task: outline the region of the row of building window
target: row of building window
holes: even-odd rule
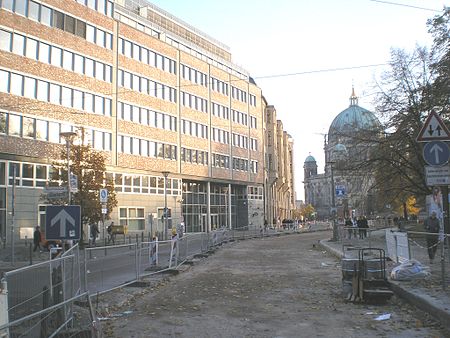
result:
[[[208,113],[208,102],[207,100],[192,94],[184,92],[181,92],[181,101],[182,105],[201,112]]]
[[[176,75],[176,61],[171,59],[156,52],[145,47],[141,46],[134,42],[121,38],[119,38],[119,53],[127,57],[151,66]]]
[[[257,127],[257,121],[256,117],[252,116],[250,116],[250,127],[256,129]]]
[[[233,157],[233,163],[232,168],[233,170],[244,171],[248,171],[248,167],[249,161],[246,159],[239,158],[235,157]]]
[[[213,127],[212,130],[212,141],[213,141],[225,144],[229,144],[229,132],[225,130]]]
[[[208,126],[195,122],[183,119],[181,122],[182,124],[182,130],[183,134],[205,139],[208,139]]]
[[[245,113],[232,109],[232,118],[233,122],[234,122],[247,126],[248,124],[248,115]]]
[[[177,146],[169,144],[165,144],[160,142],[156,142],[123,135],[118,135],[118,151],[123,153],[143,156],[148,157],[165,159],[172,160],[177,160]]]
[[[61,143],[65,140],[59,136],[61,132],[72,131],[76,128],[69,125],[56,122],[4,112],[0,112],[0,134],[5,134],[11,136],[21,137],[56,143]],[[93,129],[83,128],[84,132],[83,138],[86,145],[90,144],[94,149],[107,151],[111,151],[111,133]]]
[[[134,230],[145,230],[145,215],[144,208],[134,207],[119,207],[119,225],[127,225],[128,229],[133,231]]]
[[[27,163],[9,162],[8,179],[8,183],[11,187],[14,182],[14,176],[16,181],[16,186],[31,187],[45,187],[51,174],[50,171],[51,167],[47,165],[42,165]],[[4,177],[4,173],[2,173],[3,178]]]
[[[233,142],[233,146],[236,147],[238,147],[246,149],[248,148],[248,137],[240,134],[234,133],[232,135]]]
[[[16,180],[16,186],[27,187],[45,187],[52,176],[52,168],[50,165],[19,162],[9,162],[6,167],[4,162],[0,162],[0,185],[5,185],[4,177],[6,172],[8,179],[8,184],[13,186],[14,176]],[[155,194],[164,195],[164,177],[151,176],[145,175],[136,175],[120,173],[116,173],[106,172],[106,178],[114,182],[115,192],[150,194]],[[180,179],[172,178],[168,177],[166,187],[167,194],[172,195],[181,195],[181,183]]]
[[[244,91],[236,87],[232,86],[231,87],[232,98],[233,98],[244,103],[247,103],[247,93]]]
[[[76,0],[76,2],[96,11],[109,17],[113,17],[113,4],[111,1],[107,0]]]
[[[171,87],[152,80],[150,80],[142,76],[131,73],[123,70],[119,70],[118,77],[118,82],[119,86],[143,93],[161,99],[171,102],[177,102],[176,96],[177,90]]]
[[[211,77],[211,89],[215,91],[223,94],[227,96],[229,95],[228,92],[229,94],[228,84],[224,82],[213,77]]]
[[[214,153],[211,156],[211,166],[214,167],[228,169],[230,168],[230,160],[229,162],[230,157],[227,155],[226,155]]]
[[[258,143],[257,139],[253,138],[250,138],[250,149],[253,151],[257,151],[258,149]]]
[[[188,46],[188,45],[179,41],[174,39],[170,36],[166,36],[166,42],[174,47],[183,51],[206,62],[215,66],[216,67],[234,75],[241,79],[248,80],[248,75],[245,74],[227,65],[222,62],[212,58],[196,49],[194,44]],[[154,28],[142,21],[138,21],[128,16],[118,12],[116,12],[116,18],[121,22],[135,28],[152,36],[159,38],[160,32],[155,30]]]
[[[191,149],[182,147],[181,149],[181,153],[180,155],[181,161],[196,164],[208,166],[208,152],[195,149]]]
[[[168,114],[153,111],[146,108],[140,107],[133,105],[127,104],[122,102],[118,102],[118,115],[120,119],[127,121],[131,121],[142,125],[146,125],[157,128],[167,130],[173,131],[177,131],[177,118]]]
[[[111,99],[56,84],[46,81],[41,80],[6,71],[0,70],[0,92],[10,93],[11,94],[54,104],[61,105],[65,107],[72,108],[102,115],[111,116]]]
[[[183,64],[181,64],[181,70],[180,70],[182,78],[184,79],[197,84],[201,85],[205,87],[208,87],[208,75],[195,69],[190,67]]]
[[[249,103],[251,106],[255,106],[256,108],[256,96],[252,94],[249,94]]]
[[[141,175],[137,175],[117,173],[107,173],[106,177],[114,182],[115,190],[117,192],[133,193],[152,194],[164,194],[164,177]],[[167,177],[166,186],[166,192],[170,195],[181,195],[181,183],[179,179]]]
[[[111,82],[112,66],[83,56],[72,52],[16,33],[12,33],[4,30],[0,30],[0,49],[22,56],[71,71],[107,82]]]
[[[250,78],[245,74],[222,62],[212,58],[196,49],[194,44],[189,46],[186,44],[174,39],[173,37],[166,37],[166,42],[178,49],[179,49],[204,61],[215,66],[216,67],[236,76],[240,79],[247,80]]]
[[[158,39],[160,38],[160,32],[154,29],[154,28],[132,19],[125,15],[117,11],[115,11],[114,16],[117,20],[125,24],[135,28],[138,30],[143,32]]]
[[[31,0],[2,0],[1,7],[7,10],[12,11],[17,14],[27,17],[32,20],[39,22],[50,27],[54,27],[83,38],[90,42],[105,48],[112,49],[112,34],[71,16],[48,7]]]
[[[227,120],[229,119],[229,108],[220,104],[212,102],[211,103],[211,111],[213,115]]]
[[[248,199],[251,199],[256,200],[254,199],[262,200],[263,198],[263,189],[262,187],[252,186],[248,186],[247,189],[247,195]]]
[[[27,17],[51,27],[55,27],[86,39],[88,41],[108,49],[112,49],[112,34],[71,16],[48,7],[31,0],[2,0],[1,7]],[[148,64],[172,73],[176,74],[176,63],[175,61],[129,41],[123,39],[119,39],[119,50],[122,54]],[[112,2],[103,0],[76,0],[80,3],[109,16],[113,15]],[[228,85],[218,80],[213,78],[212,83],[213,89],[228,95]],[[247,93],[237,88],[232,86],[232,97],[242,102],[247,102]],[[200,72],[200,78],[199,82],[193,81],[202,85],[207,86],[207,75]],[[247,78],[248,77],[226,66],[227,70],[241,78]],[[252,95],[250,104],[256,106],[256,97]],[[189,80],[192,80],[192,73],[189,71]],[[196,79],[199,75],[194,73]]]

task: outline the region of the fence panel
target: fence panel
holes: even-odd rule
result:
[[[75,260],[73,255],[58,258],[15,270],[7,272],[4,275],[8,290],[8,321],[13,322],[30,316],[51,306],[61,304],[74,296],[73,291],[73,274],[69,272],[75,269]],[[40,319],[35,317],[33,321],[28,321],[29,326],[23,325],[16,329],[30,336],[37,334],[39,328],[44,320],[47,325],[53,329],[62,325],[72,318],[72,312],[70,308],[62,307],[57,311],[52,313],[51,320],[47,318]]]
[[[101,247],[89,248],[85,249],[85,264],[86,274],[85,276],[87,289],[91,294],[102,293],[132,282],[138,280],[138,252],[136,243],[122,245]]]
[[[9,337],[25,337],[29,338],[42,337],[54,337],[54,336],[87,338],[94,337],[101,337],[101,328],[99,323],[96,319],[87,292],[68,299],[61,303],[46,306],[46,307],[15,320],[10,320],[7,324],[0,327],[0,332],[7,332]],[[66,308],[73,308],[75,321],[70,318],[64,321],[61,317]],[[88,307],[77,305],[88,303]],[[48,294],[46,298],[50,298]]]

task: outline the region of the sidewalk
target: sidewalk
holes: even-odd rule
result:
[[[392,269],[397,264],[389,260],[386,264],[386,275],[391,286],[392,291],[398,296],[413,304],[420,309],[430,314],[440,321],[445,326],[450,328],[450,286],[446,280],[447,288],[443,291],[442,282],[441,262],[437,261],[430,267],[431,276],[427,279],[411,281],[395,281],[390,279],[390,273]],[[326,250],[339,258],[343,258],[343,243],[339,241],[333,242],[328,239],[320,240],[320,245]],[[370,243],[371,247],[378,248],[386,250],[385,229],[372,231],[370,238]],[[450,271],[450,264],[446,263],[445,269]],[[365,246],[362,247],[368,247],[368,240]],[[422,264],[427,265],[427,262],[421,262]],[[348,253],[345,254],[348,258]]]

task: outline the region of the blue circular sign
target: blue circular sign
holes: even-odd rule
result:
[[[426,143],[423,149],[423,155],[424,159],[429,165],[434,166],[440,166],[448,163],[450,155],[450,151],[448,146],[445,142],[441,141],[433,141]]]

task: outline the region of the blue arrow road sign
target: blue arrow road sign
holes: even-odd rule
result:
[[[337,186],[335,186],[335,193],[336,197],[344,197],[346,195],[346,191],[345,186],[339,185]]]
[[[46,206],[46,229],[45,235],[46,239],[59,240],[80,240],[81,218],[80,206]]]
[[[424,160],[431,166],[438,166],[446,164],[449,161],[450,153],[448,145],[442,141],[433,141],[425,144],[423,151]]]

